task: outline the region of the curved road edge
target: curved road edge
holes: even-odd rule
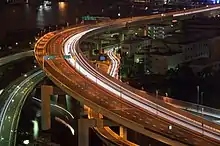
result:
[[[16,141],[17,129],[19,121],[20,114],[23,106],[28,96],[32,91],[37,84],[46,76],[43,72],[42,70],[35,70],[33,73],[33,71],[28,73],[27,77],[24,76],[17,79],[13,85],[13,83],[6,89],[11,89],[9,90],[4,90],[0,97],[1,98],[5,99],[4,105],[1,110],[0,117],[1,118],[0,125],[0,136],[1,134],[0,141],[0,145],[6,146],[7,145],[12,146],[16,145]],[[7,98],[4,97],[9,97]]]
[[[22,58],[32,56],[34,56],[34,50],[30,50],[28,51],[22,52],[11,55],[4,57],[0,58],[0,66],[4,65],[13,61],[15,61]]]

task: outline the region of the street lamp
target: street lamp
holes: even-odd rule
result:
[[[133,11],[134,5],[132,5],[131,12],[131,19],[133,16]]]
[[[201,92],[201,102],[200,100],[201,103],[199,104],[203,105],[203,100],[204,92]]]
[[[156,98],[158,98],[159,91],[160,90],[156,89]],[[157,103],[156,106],[156,114],[158,114],[158,110]],[[155,98],[155,103],[156,103],[156,99]]]
[[[201,92],[201,104],[200,102],[201,106],[201,112],[203,118],[203,112],[204,108],[202,107],[203,105],[203,100],[204,92]]]
[[[199,109],[199,102],[200,100],[199,101],[200,95],[199,97],[200,91],[200,87],[201,86],[197,85],[197,112]]]
[[[202,118],[204,118],[204,117],[203,113],[204,109],[202,106],[203,104],[203,100],[204,92],[201,92],[201,110]],[[202,134],[204,134],[203,125],[203,120],[202,123]]]
[[[159,90],[157,88],[156,93],[156,98],[158,98]]]
[[[161,21],[163,21],[163,17],[166,15],[162,13],[161,16]]]

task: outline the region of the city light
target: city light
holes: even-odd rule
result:
[[[59,2],[58,4],[60,12],[61,11],[63,11],[65,9],[66,5],[66,3],[64,2]]]
[[[23,144],[28,145],[29,144],[29,140],[25,140],[24,139]]]

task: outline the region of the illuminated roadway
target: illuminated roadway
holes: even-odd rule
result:
[[[131,20],[130,18],[122,19],[100,24],[87,26],[79,26],[59,32],[50,33],[41,38],[35,47],[35,56],[38,62],[46,72],[49,78],[61,88],[75,98],[89,106],[93,109],[116,122],[141,133],[171,145],[183,145],[185,144],[205,146],[212,145],[219,145],[220,139],[220,126],[196,116],[170,106],[155,98],[150,95],[141,92],[109,76],[105,73],[101,71],[97,71],[93,65],[89,63],[87,59],[83,55],[79,47],[80,39],[85,39],[87,34],[91,35],[92,31],[97,31],[101,32],[108,28],[114,29],[125,27],[127,23],[136,21],[157,19],[161,17],[161,15],[152,15],[154,16],[135,17]],[[57,59],[49,60],[43,60],[43,56],[47,55],[55,55]],[[63,57],[64,53],[66,55],[71,55],[73,58],[65,60]],[[163,15],[165,20],[165,18],[173,15],[175,13],[168,13]],[[172,125],[172,130],[167,128]],[[61,43],[64,39],[66,43]]]
[[[105,143],[106,139],[111,141],[113,143],[117,145],[130,146],[139,146],[135,144],[122,137],[121,137],[116,133],[109,127],[107,126],[105,126],[100,128],[96,127],[94,128],[95,132],[99,135],[101,140],[102,139]],[[120,61],[114,54],[113,50],[115,49],[113,48],[117,49],[117,47],[107,47],[111,49],[107,49],[107,54],[111,61],[110,65],[107,67],[101,67],[99,64],[99,69],[100,69],[106,72],[111,76],[117,79],[118,77],[118,72]],[[88,119],[93,118],[92,110],[88,110]],[[96,118],[100,118],[100,114],[98,114]],[[102,116],[101,116],[102,118],[104,117]],[[107,143],[109,143],[108,140]]]
[[[15,145],[16,145],[16,139],[17,129],[19,121],[21,110],[25,101],[27,97],[33,89],[45,76],[45,75],[41,70],[36,71],[35,69],[35,72],[30,74],[31,75],[27,74],[27,77],[21,77],[13,83],[10,87],[10,89],[5,89],[1,95],[0,97],[3,98],[7,97],[8,98],[4,101],[6,102],[0,102],[4,104],[2,107],[0,115],[0,120],[1,118],[0,125],[0,145],[3,146],[10,145],[8,146]]]
[[[192,105],[191,103],[187,103],[180,101],[177,102],[176,100],[170,98],[164,97],[164,101],[178,108],[185,109],[185,110],[197,113],[198,111],[196,110],[197,106],[198,105]],[[114,77],[118,78],[118,71],[119,65],[120,60],[115,56],[112,49],[106,52],[111,60],[111,64],[109,68],[108,74],[109,74]],[[116,134],[110,129],[107,127],[102,128],[104,129],[96,129],[103,134],[100,134],[104,137],[108,136],[107,138],[119,144],[121,143],[125,145],[129,142],[125,141]],[[19,59],[24,57],[33,55],[33,50],[30,51],[24,52],[23,52],[8,56],[1,58],[1,65],[3,65],[15,60]],[[202,114],[204,115],[211,116],[211,118],[212,119],[213,119],[212,117],[218,118],[220,118],[220,115],[217,109],[212,109],[211,108],[212,112],[209,111],[210,108],[208,107],[204,107],[204,112]],[[11,91],[14,89],[12,88],[7,91]],[[219,121],[216,119],[214,119],[217,123]],[[53,106],[58,106],[56,105],[50,104]],[[1,99],[2,103],[3,103],[2,97]],[[207,108],[208,110],[207,112],[205,111]],[[113,135],[113,139],[111,138]],[[34,99],[37,100],[39,99]],[[10,134],[10,129],[9,132]],[[178,102],[182,102],[180,103]],[[130,143],[129,145],[131,145]],[[179,106],[180,105],[182,106]],[[213,114],[214,113],[216,114]]]

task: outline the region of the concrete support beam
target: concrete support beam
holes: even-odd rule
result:
[[[125,34],[124,33],[120,33],[119,38],[121,43],[122,42],[125,40]]]
[[[98,49],[99,51],[102,47],[102,41],[99,37],[98,40],[96,42],[92,42],[95,43],[97,51]]]
[[[98,51],[101,47],[101,43],[96,43],[96,48]]]
[[[148,26],[144,26],[144,36],[147,36],[148,34]]]
[[[120,137],[122,137],[122,138],[127,140],[127,128],[123,126],[120,126],[120,132],[119,130],[120,134],[119,132]]]
[[[51,86],[46,85],[42,85],[41,88],[41,101],[42,99],[41,106],[41,120],[42,130],[49,130],[51,127],[51,118],[50,103],[50,97],[53,93],[53,87]]]
[[[78,122],[78,145],[81,146],[89,146],[89,128],[94,127],[98,126],[97,125],[97,123],[96,119],[79,119]]]

